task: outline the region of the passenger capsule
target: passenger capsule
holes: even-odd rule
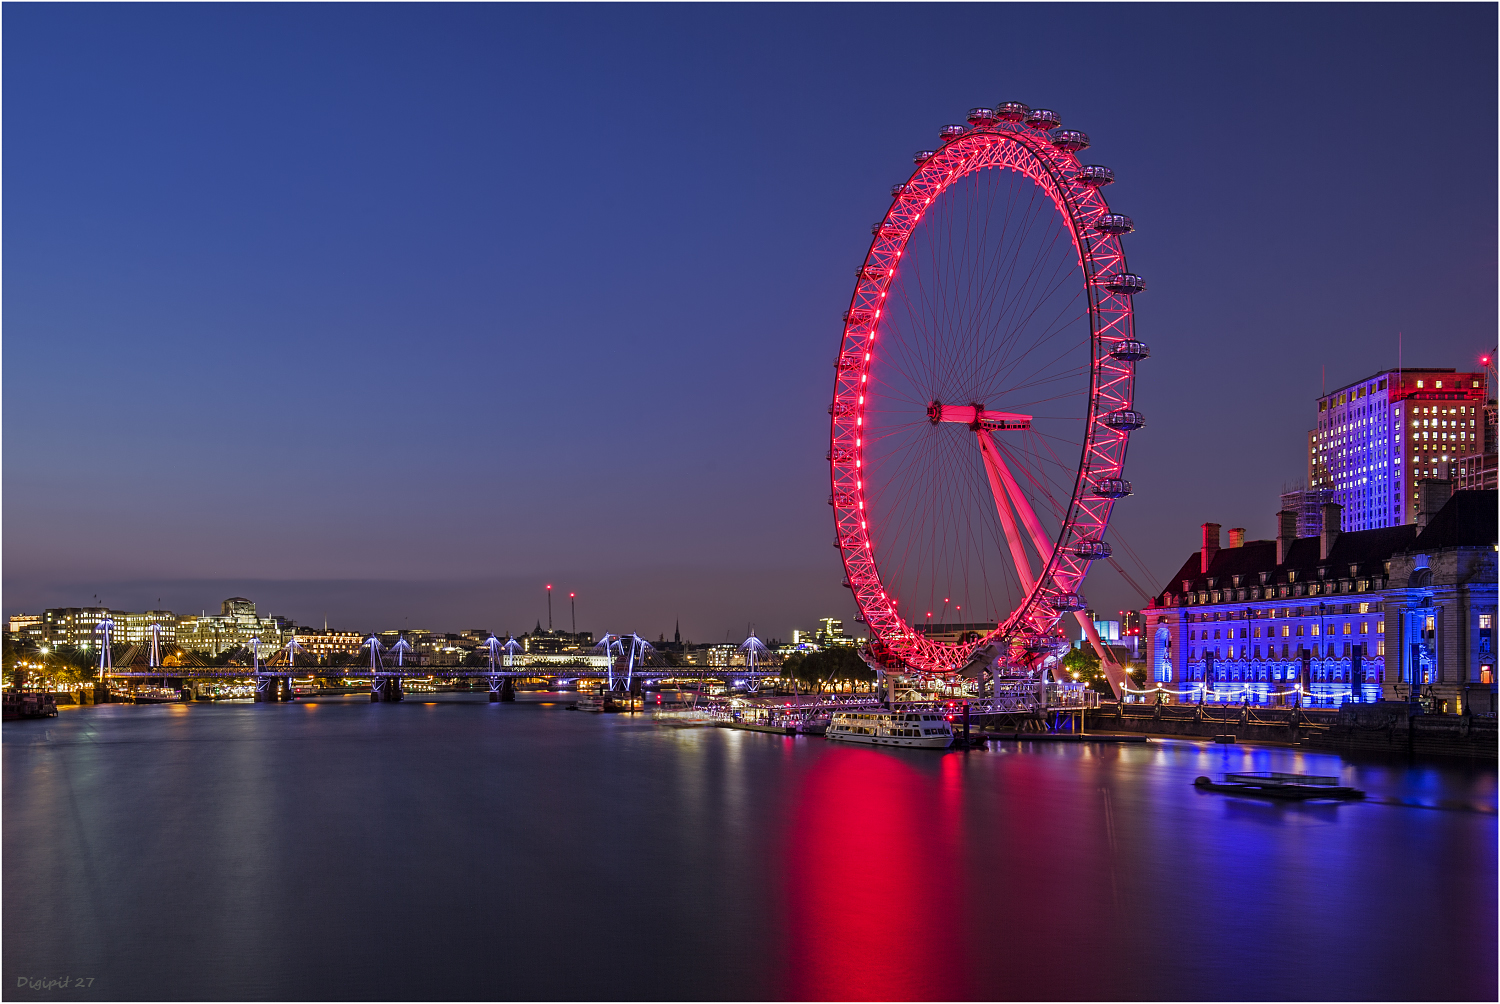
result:
[[[935,155],[935,151],[928,150],[914,152],[913,159],[914,163],[919,165],[924,163]]]
[[[1086,609],[1086,604],[1080,594],[1070,592],[1057,594],[1050,598],[1049,605],[1055,612],[1071,612]]]
[[[1104,541],[1096,539],[1084,539],[1076,542],[1071,549],[1076,556],[1089,560],[1095,560],[1109,557],[1112,552],[1110,545]]]
[[[1118,431],[1134,431],[1143,427],[1145,423],[1143,415],[1137,411],[1129,409],[1119,409],[1106,415],[1105,424],[1109,427]]]
[[[1143,278],[1137,275],[1128,273],[1122,273],[1106,279],[1103,284],[1108,291],[1119,294],[1133,295],[1145,290],[1146,286]]]
[[[1112,357],[1119,360],[1132,362],[1141,360],[1149,357],[1149,349],[1146,343],[1132,339],[1127,339],[1117,343],[1111,351]]]
[[[967,114],[967,121],[976,125],[986,125],[996,120],[996,113],[993,108],[983,107],[976,107],[970,109]]]
[[[1099,188],[1112,183],[1115,179],[1113,169],[1100,165],[1086,165],[1081,168],[1077,176],[1078,182],[1090,187]]]
[[[1052,144],[1056,148],[1071,153],[1086,149],[1090,145],[1088,137],[1084,132],[1076,130],[1058,130],[1051,135]]]
[[[1034,130],[1045,132],[1057,128],[1061,123],[1060,116],[1054,111],[1047,109],[1033,109],[1025,118],[1026,125]]]
[[[1031,110],[1026,104],[1019,102],[1002,102],[995,108],[995,117],[1001,121],[1012,122],[1020,122],[1024,120]]]
[[[899,183],[892,186],[890,191],[891,197],[896,198],[901,196],[906,190],[906,183]]]
[[[1094,483],[1093,493],[1096,497],[1110,499],[1119,499],[1127,497],[1133,494],[1133,487],[1130,481],[1122,479],[1100,479]]]
[[[1130,233],[1134,230],[1133,222],[1130,217],[1119,214],[1104,214],[1094,225],[1094,230],[1113,236],[1118,236]]]
[[[967,131],[968,127],[960,124],[949,124],[942,127],[940,131],[940,138],[945,142],[950,141],[962,135]]]

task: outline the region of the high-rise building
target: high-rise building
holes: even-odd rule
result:
[[[1452,369],[1406,369],[1382,371],[1319,398],[1317,428],[1308,434],[1307,491],[1333,490],[1334,500],[1343,507],[1344,530],[1355,531],[1415,522],[1418,499],[1416,481],[1425,478],[1450,479],[1494,446],[1485,442],[1486,381],[1484,372],[1458,372]]]

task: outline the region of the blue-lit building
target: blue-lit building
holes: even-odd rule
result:
[[[1345,701],[1408,700],[1415,674],[1420,697],[1435,710],[1493,712],[1495,701],[1495,671],[1491,638],[1495,611],[1496,492],[1456,492],[1438,512],[1420,514],[1418,523],[1342,533],[1342,506],[1325,504],[1320,535],[1297,537],[1297,512],[1279,512],[1277,540],[1245,541],[1243,529],[1230,529],[1228,547],[1221,546],[1219,524],[1203,524],[1202,544],[1142,614],[1149,679],[1169,701],[1269,705],[1337,706]]]

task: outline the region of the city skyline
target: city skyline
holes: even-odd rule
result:
[[[526,630],[545,614],[544,581],[579,591],[592,626],[655,635],[679,618],[706,641],[751,623],[779,635],[829,614],[853,623],[826,508],[826,416],[841,310],[890,184],[969,105],[1012,98],[1049,105],[1091,133],[1096,159],[1117,171],[1110,202],[1135,219],[1130,264],[1151,282],[1139,305],[1140,334],[1154,348],[1136,392],[1147,421],[1125,465],[1137,493],[1118,507],[1112,529],[1146,557],[1160,589],[1198,524],[1211,518],[1269,540],[1275,497],[1302,477],[1319,394],[1398,362],[1470,371],[1494,342],[1494,192],[1457,204],[1423,178],[1420,144],[1388,142],[1394,124],[1429,135],[1424,109],[1438,107],[1482,149],[1495,135],[1491,9],[1288,9],[1267,20],[1237,10],[929,9],[912,28],[913,78],[874,101],[858,54],[880,33],[817,7],[748,18],[734,10],[596,10],[582,26],[540,9],[248,9],[64,11],[18,7],[9,16],[9,220],[5,614],[99,600],[118,609],[189,608],[241,594],[298,621]],[[1132,64],[1067,65],[1041,55],[993,65],[952,57],[952,37],[975,29],[1045,36],[1087,28],[1134,50]],[[1087,600],[1099,610],[1138,608],[1141,599],[1102,564],[1087,579]],[[587,158],[546,157],[581,122],[599,142]]]

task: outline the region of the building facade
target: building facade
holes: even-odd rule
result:
[[[241,597],[232,597],[221,602],[221,614],[179,617],[177,621],[175,642],[185,650],[217,656],[224,652],[256,645],[263,659],[284,645],[296,628],[295,623],[282,617],[259,617],[254,601]]]
[[[101,623],[108,619],[112,624],[111,644],[150,644],[153,626],[159,630],[161,645],[176,644],[178,617],[170,611],[151,611],[139,612],[117,611],[102,607],[84,608],[49,608],[41,615],[39,624],[32,629],[38,640],[45,644],[86,649],[96,648],[102,641]]]
[[[306,655],[320,660],[333,655],[353,656],[360,652],[364,644],[364,636],[358,632],[325,629],[321,631],[313,631],[299,632],[295,637]]]
[[[1278,512],[1278,539],[1244,541],[1242,531],[1231,531],[1231,548],[1220,547],[1219,524],[1203,524],[1202,545],[1143,614],[1149,680],[1169,701],[1331,706],[1347,701],[1408,700],[1415,677],[1420,698],[1437,710],[1491,712],[1496,699],[1492,639],[1495,599],[1496,492],[1467,491],[1455,493],[1421,531],[1413,524],[1344,532],[1339,505],[1326,504],[1318,537],[1297,537],[1297,513]]]
[[[1307,490],[1332,490],[1343,509],[1346,530],[1363,530],[1414,522],[1417,506],[1415,483],[1420,478],[1450,479],[1495,446],[1485,443],[1486,376],[1483,372],[1461,373],[1451,369],[1401,369],[1380,372],[1323,396],[1318,401],[1317,426],[1308,436]]]

